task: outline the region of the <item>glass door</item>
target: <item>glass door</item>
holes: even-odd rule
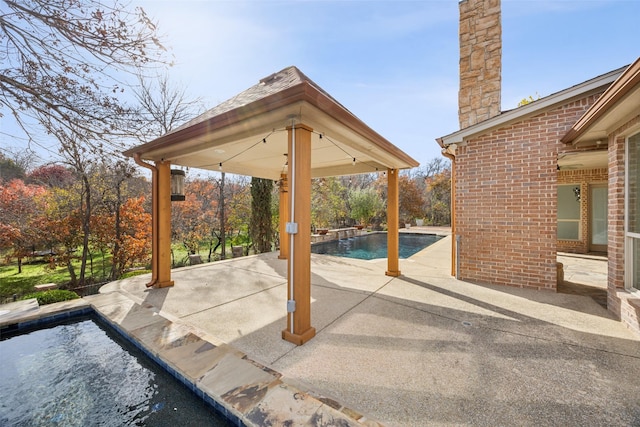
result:
[[[606,184],[590,185],[590,207],[589,211],[590,215],[590,251],[599,252],[607,252],[608,235],[607,233],[608,223],[608,189]]]

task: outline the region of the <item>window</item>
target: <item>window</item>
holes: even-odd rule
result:
[[[580,240],[580,227],[581,211],[580,207],[581,189],[580,184],[573,184],[571,185],[559,185],[557,193],[558,218],[557,237],[560,240]]]
[[[625,256],[626,272],[626,284],[628,288],[640,289],[640,132],[628,138],[626,146],[626,195],[625,200],[626,224],[625,228],[626,244]]]

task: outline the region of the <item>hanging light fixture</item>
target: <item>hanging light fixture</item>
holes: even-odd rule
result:
[[[185,175],[185,171],[176,169],[171,169],[171,201],[184,201],[185,199],[184,185]]]

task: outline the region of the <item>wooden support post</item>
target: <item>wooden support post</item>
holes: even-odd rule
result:
[[[401,275],[399,268],[399,197],[398,170],[394,169],[387,169],[388,190],[387,213],[387,225],[388,229],[387,233],[388,259],[388,268],[385,274],[389,276],[397,277]]]
[[[156,244],[157,252],[154,256],[156,257],[156,266],[158,270],[156,286],[160,288],[165,287],[173,286],[174,282],[171,279],[171,187],[170,162],[166,161],[156,162],[157,174],[157,185],[155,189],[158,192],[154,195],[157,201],[157,207],[156,211],[157,217],[157,236],[153,237],[157,240]]]
[[[300,124],[287,128],[289,135],[289,205],[294,214],[289,216],[289,232],[287,237],[292,240],[292,244],[289,248],[288,267],[288,304],[287,328],[282,331],[282,338],[297,345],[301,345],[315,336],[315,328],[311,327],[311,273],[310,262],[311,220],[311,128]]]
[[[289,251],[289,236],[286,232],[286,223],[288,222],[289,214],[289,198],[288,189],[287,174],[281,174],[281,178],[279,188],[279,225],[280,247],[279,259],[288,259]]]
[[[152,170],[152,214],[152,247],[151,258],[152,280],[145,286],[150,287],[154,287],[158,282],[158,273],[159,269],[158,264],[158,190],[158,177],[157,168],[144,163],[148,168]],[[138,158],[139,163],[142,163]]]

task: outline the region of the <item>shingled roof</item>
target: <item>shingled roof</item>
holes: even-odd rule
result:
[[[312,173],[314,177],[363,173],[389,168],[404,169],[418,166],[417,162],[374,131],[293,65],[260,80],[255,85],[193,119],[171,132],[155,140],[124,152],[126,156],[140,155],[142,159],[157,161],[164,159],[176,165],[216,170],[223,164],[225,171],[252,176],[277,179],[283,171],[287,149],[287,135],[284,128],[292,124],[303,124],[313,129],[317,139],[312,140]],[[260,147],[256,147],[257,141],[265,141]]]
[[[172,133],[194,125],[214,117],[283,91],[300,84],[306,82],[312,86],[339,105],[341,104],[294,66],[290,66],[278,72],[272,74],[262,79],[255,85],[214,107],[177,128]]]

